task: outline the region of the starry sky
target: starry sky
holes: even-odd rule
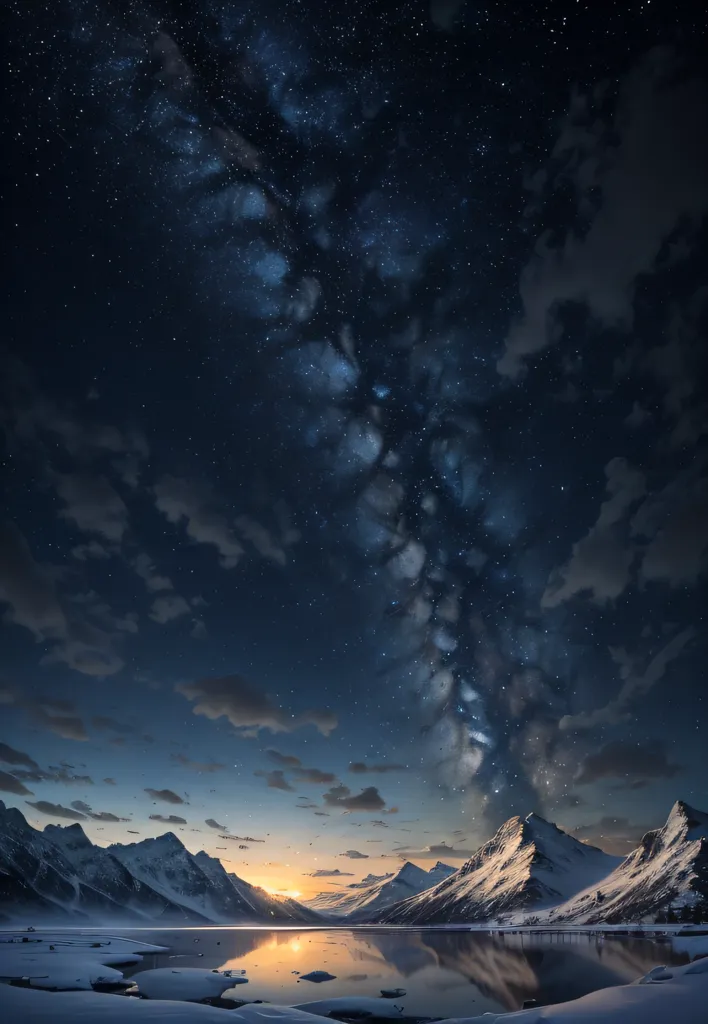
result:
[[[634,0],[600,11],[594,3],[359,2],[343,5],[239,0],[58,0],[50,5],[2,2],[5,156],[2,178],[3,301],[0,398],[3,525],[0,529],[0,795],[38,826],[78,820],[100,844],[174,831],[193,850],[205,848],[242,876],[276,891],[303,894],[395,870],[403,858],[457,865],[509,815],[535,810],[582,838],[621,854],[663,820],[676,797],[708,809],[705,612],[708,559],[707,357],[708,84],[700,7]]]

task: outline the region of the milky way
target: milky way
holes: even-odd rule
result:
[[[544,75],[517,52],[468,44],[475,18],[494,22],[493,14],[466,13],[467,48],[459,59],[479,61],[474,75],[460,77],[457,36],[416,32],[415,10],[402,28],[400,12],[304,16],[298,3],[264,13],[260,4],[203,4],[191,19],[162,5],[73,3],[64,7],[64,55],[53,102],[91,120],[99,159],[151,214],[151,231],[210,318],[202,341],[218,381],[214,400],[228,409],[231,386],[251,380],[250,398],[232,411],[240,446],[293,515],[282,528],[374,612],[351,629],[367,629],[378,652],[380,686],[419,716],[426,760],[444,786],[480,792],[491,815],[564,795],[569,752],[584,736],[580,712],[589,704],[605,705],[617,688],[588,639],[635,646],[645,625],[659,638],[644,660],[614,678],[638,677],[662,646],[661,624],[672,616],[655,602],[649,619],[629,607],[623,624],[609,603],[626,589],[620,578],[603,600],[593,575],[577,575],[574,559],[607,560],[609,577],[640,549],[627,546],[628,520],[651,485],[660,496],[673,478],[668,466],[641,468],[641,443],[616,444],[597,424],[621,423],[641,400],[641,390],[616,384],[611,365],[632,346],[589,342],[582,303],[597,317],[597,294],[613,296],[601,280],[592,294],[581,247],[602,229],[592,182],[574,197],[580,165],[590,175],[619,102],[615,86],[592,92],[604,69],[590,67],[573,100],[570,77],[559,82],[557,110],[543,100]],[[659,248],[682,215],[700,214],[703,195],[685,209],[670,209],[655,235]],[[600,318],[606,326],[626,332],[625,292]],[[563,329],[551,321],[564,301],[575,304]],[[599,394],[611,378],[615,397],[598,411]],[[599,598],[570,611],[570,600],[581,591]],[[639,256],[628,270],[631,280],[644,269]],[[640,87],[651,88],[650,72],[639,70]],[[501,17],[493,37],[500,45],[506,29]],[[564,209],[577,233],[562,228]],[[617,542],[616,558],[599,543]],[[667,665],[693,637],[671,650]]]

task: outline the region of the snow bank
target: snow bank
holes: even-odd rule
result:
[[[119,962],[125,964],[138,963],[143,954],[169,952],[169,948],[137,940],[101,933],[77,931],[43,930],[34,932],[20,931],[9,931],[0,933],[0,953],[11,947],[22,952],[49,952],[52,945],[56,952],[79,952],[102,958],[107,955],[115,955],[114,963],[118,963],[117,956],[126,954],[126,958]],[[107,960],[101,959],[98,961],[107,964]]]
[[[148,999],[165,1000],[181,1000],[198,1002],[207,998],[218,997],[225,991],[239,984],[244,984],[248,980],[240,976],[231,977],[231,972],[222,973],[205,969],[204,968],[160,968],[137,973],[131,980],[137,987],[140,995]]]
[[[446,1020],[444,1024],[540,1024],[547,1021],[557,1024],[705,1024],[708,1017],[708,958],[679,968],[657,968],[634,984],[606,988],[570,1002],[504,1014],[487,1014],[470,1018],[453,1018]]]
[[[6,955],[0,951],[0,980],[8,981],[26,979],[31,987],[36,988],[56,990],[89,990],[98,985],[120,986],[124,981],[122,972],[113,968],[105,966],[95,960],[78,956],[66,956],[49,953],[28,956],[14,955]]]
[[[2,992],[2,1024],[140,1024],[144,1021],[154,1024],[225,1024],[232,1020],[233,1012],[205,1005],[167,1001],[152,1001],[91,992],[50,993],[6,986]]]
[[[697,957],[708,957],[708,935],[697,935],[693,936],[673,936],[671,939],[671,945],[674,951],[687,954],[692,961]]]
[[[397,1018],[402,1016],[401,1008],[386,998],[363,997],[354,995],[319,1000],[298,1004],[294,1008],[298,1010],[324,1017],[328,1016],[332,1012],[346,1016],[349,1013],[368,1015],[379,1018]]]

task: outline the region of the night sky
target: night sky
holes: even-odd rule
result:
[[[705,633],[708,548],[708,346],[708,87],[700,6],[665,3],[376,3],[3,0],[3,292],[0,411],[4,433],[0,543],[0,796],[38,826],[79,820],[95,842],[130,841],[172,829],[193,850],[204,848],[248,880],[294,894],[397,869],[401,858],[457,865],[508,816],[533,810],[612,852],[628,852],[644,831],[661,824],[676,797],[708,810],[708,710]]]

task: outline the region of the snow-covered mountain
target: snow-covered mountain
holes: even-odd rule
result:
[[[672,907],[676,910],[701,906],[708,914],[708,815],[679,800],[673,807],[663,828],[646,833],[640,845],[599,884],[591,886],[554,910],[551,920],[581,923],[618,923],[653,918]]]
[[[620,859],[580,842],[534,813],[524,819],[513,817],[458,870],[428,890],[397,903],[376,918],[380,922],[416,924],[469,922],[492,919],[502,913],[556,905],[607,876]]]
[[[6,807],[0,800],[0,916],[9,917],[15,911],[22,913],[31,912],[56,917],[86,914],[111,915],[123,919],[137,918],[110,897],[93,886],[79,875],[61,848],[57,846],[43,833],[32,828],[18,809]]]
[[[358,883],[353,883],[331,893],[322,893],[307,901],[307,905],[320,912],[335,917],[345,917],[350,921],[373,920],[386,908],[408,897],[424,892],[455,871],[451,866],[438,862],[428,872],[407,861],[395,874],[372,880],[370,876]]]
[[[16,920],[30,915],[43,920],[60,918],[122,923],[168,922],[172,924],[310,922],[319,920],[317,914],[293,900],[272,896],[225,871],[220,861],[203,852],[192,855],[173,833],[127,845],[116,844],[106,849],[93,845],[78,823],[66,827],[49,825],[42,831],[32,828],[18,809],[6,807],[0,800],[0,919]]]

